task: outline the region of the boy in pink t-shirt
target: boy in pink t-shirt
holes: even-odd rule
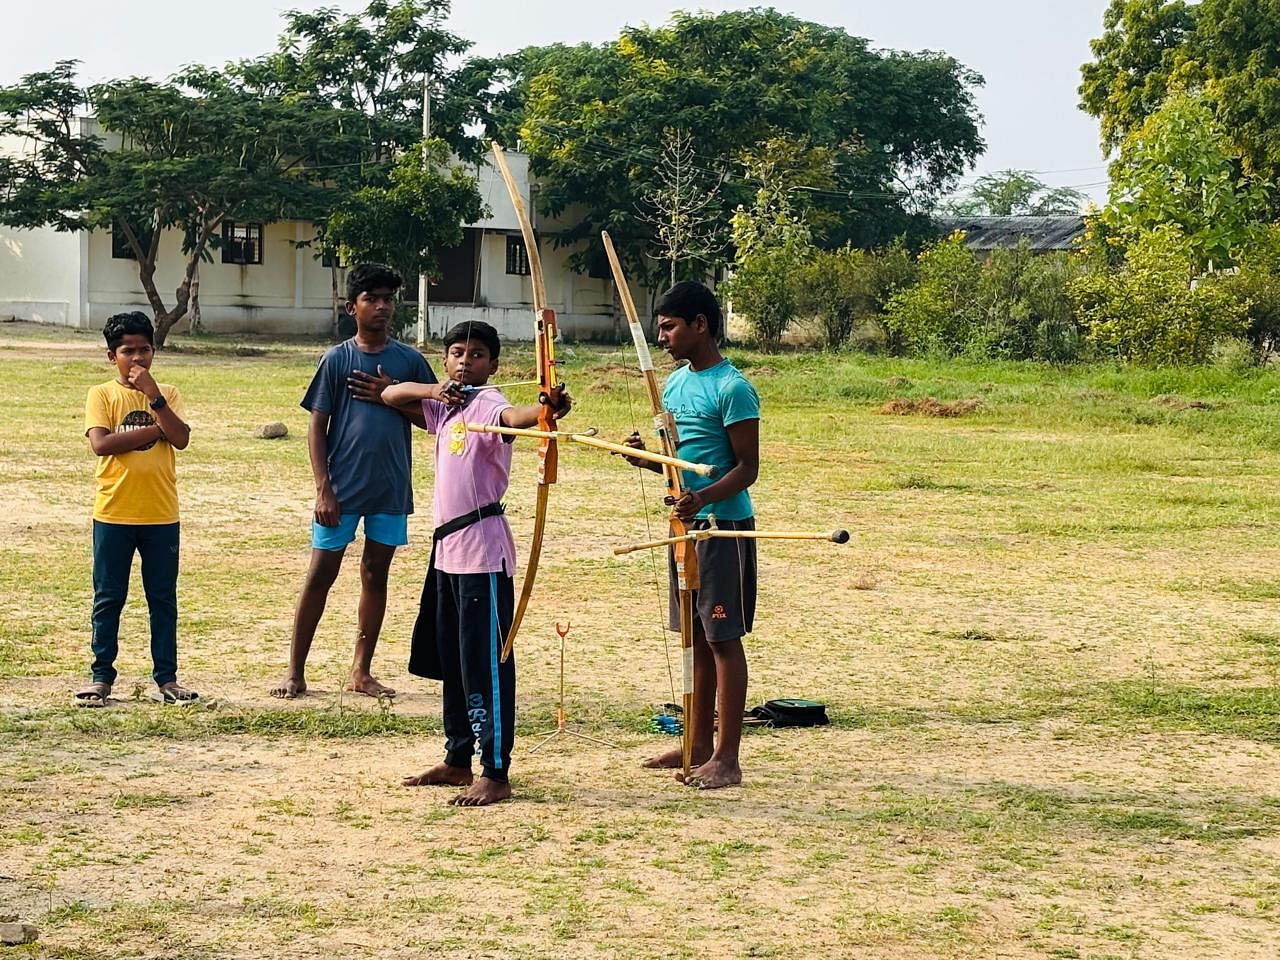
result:
[[[509,798],[510,755],[514,737],[515,679],[514,656],[501,663],[500,653],[513,617],[515,545],[500,502],[507,489],[512,455],[511,437],[465,430],[467,422],[521,428],[536,427],[541,406],[513,406],[498,389],[485,386],[498,367],[501,343],[492,325],[477,321],[458,324],[445,334],[445,369],[450,388],[438,400],[428,385],[407,382],[389,385],[381,392],[383,402],[400,409],[435,436],[434,525],[432,556],[415,633],[415,658],[424,651],[426,664],[418,673],[443,680],[444,760],[423,773],[403,780],[406,785],[447,785],[467,788],[449,801],[455,805],[484,806]],[[567,394],[555,391],[556,420],[568,413],[572,402]],[[481,777],[472,777],[472,756],[480,757]]]

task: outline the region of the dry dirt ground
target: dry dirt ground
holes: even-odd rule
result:
[[[315,644],[309,698],[285,705],[265,695],[282,666],[292,606],[306,557],[305,450],[292,380],[257,404],[194,403],[185,384],[217,364],[199,356],[166,356],[196,413],[196,441],[183,467],[183,675],[209,702],[185,713],[132,698],[148,686],[144,614],[138,593],[125,616],[118,703],[93,715],[66,706],[86,656],[89,464],[76,444],[81,384],[100,377],[88,342],[61,346],[71,387],[26,390],[52,406],[56,432],[22,426],[26,455],[8,449],[0,473],[3,580],[0,590],[0,911],[39,925],[41,940],[0,955],[75,958],[478,957],[579,958],[1267,958],[1280,956],[1280,761],[1276,682],[1274,502],[1261,500],[1277,465],[1273,453],[1249,451],[1244,468],[1207,475],[1173,438],[1101,438],[1073,426],[883,418],[874,403],[845,415],[839,457],[784,435],[766,446],[766,469],[757,496],[772,527],[849,525],[850,546],[775,544],[762,552],[760,613],[749,646],[753,703],[778,695],[813,696],[829,704],[834,724],[817,730],[748,730],[742,788],[700,794],[639,763],[673,741],[647,732],[647,719],[671,693],[655,569],[647,557],[613,558],[613,544],[649,538],[640,507],[611,508],[626,473],[591,451],[566,451],[536,595],[518,651],[521,713],[512,802],[481,811],[449,807],[447,790],[400,787],[399,780],[439,758],[438,691],[402,670],[429,530],[421,513],[393,570],[389,616],[376,667],[401,694],[391,709],[339,692],[350,649],[357,575],[347,563]],[[1173,467],[1159,476],[1094,475],[1071,463],[1020,464],[1009,450],[1117,443],[1115,456],[1165,456]],[[1264,502],[1253,515],[1129,535],[1186,499],[1241,495]],[[554,723],[559,648],[552,624],[568,620],[568,721],[610,747],[567,737],[532,750]],[[310,360],[239,359],[217,388],[235,396],[258,376],[298,375]],[[527,544],[531,458],[526,450],[511,484],[517,543]],[[49,360],[42,341],[9,338],[0,362],[6,370]],[[244,439],[254,423],[285,418],[293,435],[278,446]],[[431,482],[421,439],[414,455],[423,500]],[[1206,698],[1209,707],[1161,710],[1166,697]]]

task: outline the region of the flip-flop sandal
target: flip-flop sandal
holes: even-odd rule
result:
[[[199,701],[199,694],[194,691],[188,690],[175,683],[171,683],[157,689],[151,693],[150,698],[159,703],[184,706],[189,706]]]
[[[105,707],[112,688],[111,684],[99,680],[91,683],[81,690],[76,692],[74,696],[74,701],[77,706],[87,708],[101,708]]]

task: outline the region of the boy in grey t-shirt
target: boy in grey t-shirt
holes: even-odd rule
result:
[[[385,612],[388,570],[396,548],[407,543],[407,519],[413,508],[410,468],[410,425],[400,414],[379,402],[381,391],[391,382],[408,381],[436,384],[436,378],[421,354],[388,336],[401,276],[383,265],[360,265],[348,275],[346,309],[356,322],[356,336],[327,350],[300,405],[309,411],[308,444],[316,491],[310,564],[295,613],[288,667],[282,682],[270,690],[273,696],[291,699],[306,693],[305,664],[319,622],[348,544],[354,540],[357,525],[363,520],[365,541],[361,562],[361,589],[354,659],[346,690],[372,696],[394,696],[395,692],[371,675],[371,663]]]

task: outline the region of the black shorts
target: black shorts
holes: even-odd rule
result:
[[[694,616],[701,624],[707,640],[712,643],[738,639],[751,632],[753,626],[757,587],[756,541],[752,539],[714,538],[696,543],[700,587],[693,595]],[[669,581],[669,629],[679,632],[679,596],[673,549],[668,549]],[[716,527],[727,530],[755,530],[754,517],[738,521],[717,520]],[[699,520],[689,526],[689,530],[710,528],[707,521]]]

